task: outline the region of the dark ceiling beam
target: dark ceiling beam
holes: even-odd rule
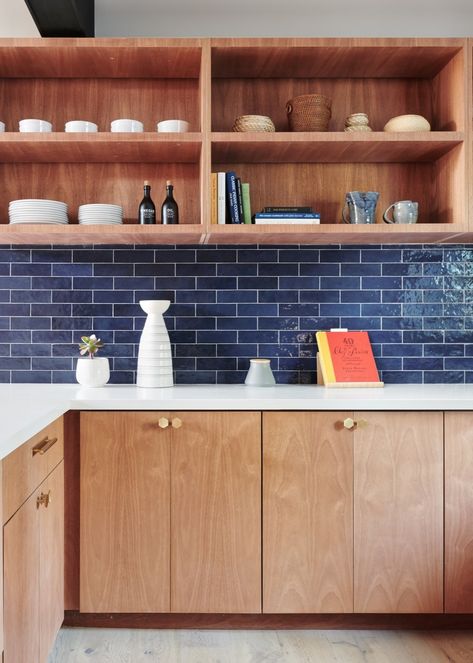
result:
[[[94,0],[24,0],[42,37],[95,37],[95,21]]]

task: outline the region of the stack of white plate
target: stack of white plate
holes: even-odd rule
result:
[[[123,209],[120,205],[106,204],[85,204],[78,207],[78,216],[79,224],[88,225],[117,225],[122,224],[123,214]]]
[[[67,204],[59,201],[39,199],[26,199],[22,200],[17,200],[9,202],[9,216],[10,224],[45,224],[60,225],[68,223],[67,208]]]

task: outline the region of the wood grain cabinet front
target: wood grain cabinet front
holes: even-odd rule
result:
[[[280,412],[263,414],[263,608],[266,613],[431,613],[443,611],[443,413],[369,412]]]
[[[64,617],[64,481],[62,461],[3,527],[4,565],[4,663],[46,663],[53,644]]]
[[[80,612],[184,612],[261,612],[261,553],[260,534],[261,482],[260,413],[184,412],[86,412],[81,414],[81,483]]]

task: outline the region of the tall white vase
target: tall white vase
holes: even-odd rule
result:
[[[148,315],[140,340],[138,357],[137,378],[137,386],[149,388],[173,387],[173,375],[171,346],[168,332],[162,315],[170,307],[170,300],[143,300],[139,302],[141,307]]]

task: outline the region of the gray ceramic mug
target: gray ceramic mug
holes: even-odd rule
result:
[[[374,224],[376,221],[375,217],[377,201],[379,197],[379,193],[370,191],[365,192],[357,191],[346,192],[344,209],[342,211],[342,218],[345,223],[356,224]],[[349,213],[348,218],[346,215],[346,210],[347,206]]]
[[[398,201],[390,205],[385,211],[383,215],[383,218],[386,223],[393,224],[413,224],[417,222],[418,216],[418,203],[410,200],[405,200],[403,201]],[[388,216],[390,209],[393,209],[393,217],[392,219]]]

